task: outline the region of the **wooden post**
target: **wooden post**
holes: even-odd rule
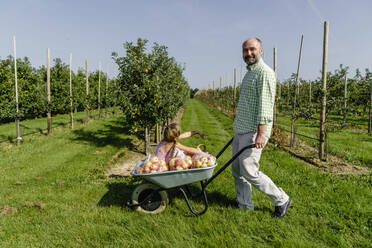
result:
[[[368,76],[368,80],[370,80],[370,105],[369,114],[369,118],[368,133],[371,133],[372,131],[372,79],[371,81],[369,77]]]
[[[276,80],[277,68],[277,50],[274,46],[273,51],[273,69],[275,74],[275,78]],[[273,112],[274,110],[273,117],[273,126],[275,127],[277,123],[277,103],[276,99],[274,103],[274,107]],[[277,99],[279,99],[279,95],[278,97],[274,97]],[[281,87],[278,87],[278,91],[280,88]],[[274,128],[273,130],[275,130]]]
[[[149,130],[147,126],[145,129],[145,154],[148,155],[149,153]]]
[[[342,126],[346,127],[347,117],[347,75],[345,72],[344,85],[344,105],[343,116],[344,114],[343,122]]]
[[[233,89],[233,112],[235,116],[236,106],[237,108],[236,99],[236,68],[234,68],[234,74]]]
[[[212,87],[212,92],[213,98],[215,96],[214,85],[214,79],[212,82],[213,89]]]
[[[106,83],[105,98],[105,114],[107,118],[108,110],[107,112],[108,104],[108,66],[107,64],[106,77]]]
[[[70,128],[72,129],[74,128],[73,119],[73,103],[72,86],[72,53],[70,53],[70,64],[69,68],[70,90]]]
[[[86,112],[86,116],[85,123],[88,123],[89,121],[89,117],[90,119],[89,114],[89,85],[88,76],[89,78],[88,71],[88,62],[86,59],[85,63],[86,69],[86,106],[85,108]]]
[[[234,74],[233,89],[233,98],[235,104],[236,96],[236,68],[234,68]]]
[[[98,89],[98,119],[101,119],[101,103],[100,98],[101,94],[100,90],[101,92],[101,62],[99,62],[99,74]]]
[[[324,32],[323,53],[323,57],[322,78],[323,83],[322,94],[321,110],[320,119],[320,134],[319,155],[319,159],[324,160],[325,160],[325,139],[326,133],[325,135],[326,129],[325,125],[326,117],[326,108],[327,78],[327,71],[328,49],[328,32],[329,26],[328,21],[324,22]]]
[[[47,122],[47,126],[48,136],[51,132],[51,97],[50,80],[50,50],[48,47],[47,52],[47,103],[48,107]]]
[[[20,145],[22,138],[20,132],[20,125],[19,110],[18,93],[18,89],[17,70],[17,63],[16,58],[17,60],[16,53],[16,38],[14,35],[13,39],[14,47],[14,65],[15,83],[15,92],[16,110],[16,116],[15,120],[16,124],[16,136],[17,134],[16,143],[18,145]]]
[[[297,114],[296,110],[298,90],[299,86],[299,74],[301,58],[303,41],[303,36],[302,34],[301,39],[299,55],[297,71],[296,76],[296,82],[294,95],[293,102],[292,118],[291,123],[291,139],[290,146],[293,147],[295,142],[295,121],[297,117],[296,114]]]

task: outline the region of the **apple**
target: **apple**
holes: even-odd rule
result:
[[[144,170],[145,173],[150,173],[151,171],[150,167],[145,167]]]
[[[176,170],[179,171],[179,170],[183,170],[183,167],[181,166],[176,166]]]
[[[183,164],[183,160],[179,159],[178,158],[175,162],[175,165],[178,166],[182,166]]]
[[[140,167],[137,171],[137,174],[142,174],[144,169]]]
[[[201,157],[201,161],[203,164],[208,162],[208,158],[207,157],[203,157],[202,159]]]
[[[160,168],[157,162],[156,164],[152,164],[152,170],[158,171],[157,170]]]
[[[166,166],[166,164],[165,160],[160,160],[159,162],[160,166]]]
[[[176,159],[172,158],[169,163],[170,168],[171,167],[175,167],[175,160]]]
[[[202,166],[202,162],[199,160],[197,161],[195,166],[197,167],[195,168],[201,168]]]
[[[149,161],[148,160],[145,164],[146,169],[147,168],[151,168],[152,167],[152,163]]]
[[[157,162],[158,163],[159,162],[159,158],[157,156],[153,156],[155,157],[152,157],[150,161],[153,163]]]
[[[202,163],[201,168],[207,168],[208,167],[206,163]]]
[[[168,171],[168,167],[165,165],[161,165],[159,169],[159,170],[164,171]]]
[[[152,169],[150,173],[154,173],[158,171],[156,170],[153,169],[153,171]]]
[[[189,167],[189,165],[187,161],[183,160],[182,161],[182,165],[183,169],[188,169]]]

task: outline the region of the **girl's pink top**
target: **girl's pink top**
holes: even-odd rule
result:
[[[157,147],[156,152],[156,156],[161,160],[165,160],[166,163],[169,163],[169,160],[172,158],[170,157],[172,153],[172,148],[166,153],[162,152],[161,149],[167,142],[165,141],[161,141]],[[183,159],[187,156],[186,155],[183,151],[176,147],[175,150],[173,157],[177,157]]]

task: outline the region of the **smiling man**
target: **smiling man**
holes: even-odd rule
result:
[[[275,98],[276,84],[275,72],[269,66],[265,64],[262,58],[263,51],[261,39],[255,38],[250,38],[242,44],[243,58],[247,65],[247,72],[243,79],[234,124],[234,128],[235,136],[233,142],[233,155],[245,146],[255,143],[256,148],[246,150],[232,163],[232,173],[234,177],[239,209],[254,209],[254,205],[252,199],[252,192],[251,185],[254,185],[257,189],[266,194],[270,197],[275,206],[275,216],[281,218],[285,216],[292,202],[288,195],[280,188],[277,187],[270,178],[259,170],[259,162],[262,150],[266,144],[270,136],[273,120],[273,110]]]

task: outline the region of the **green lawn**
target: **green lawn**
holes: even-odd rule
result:
[[[357,165],[367,166],[372,168],[372,135],[364,132],[358,132],[354,130],[349,128],[345,129],[341,129],[331,130],[331,128],[328,128],[328,148],[330,153],[339,156],[347,161]],[[319,137],[319,122],[307,121],[302,119],[296,120],[297,131],[298,133],[307,135],[315,138]],[[281,127],[285,127],[286,130],[290,131],[291,122],[291,118],[288,116],[278,116],[278,123]],[[310,139],[299,136],[297,137],[306,141],[316,147],[318,147],[319,142]]]
[[[140,183],[132,178],[106,179],[103,174],[112,156],[124,146],[131,148],[132,136],[128,135],[122,119],[117,117],[91,123],[76,130],[56,133],[50,136],[34,135],[21,146],[8,146],[2,149],[0,155],[0,208],[6,205],[18,209],[17,213],[0,215],[0,247],[7,247],[370,247],[372,222],[372,189],[370,176],[335,176],[321,172],[271,145],[264,149],[260,168],[293,198],[293,206],[284,219],[272,218],[273,206],[268,197],[254,189],[255,211],[244,211],[235,208],[235,191],[230,169],[226,170],[206,188],[210,205],[206,214],[199,217],[192,217],[181,195],[177,192],[170,192],[171,203],[163,213],[156,215],[148,215],[133,211],[123,205],[129,198],[135,186]],[[203,103],[190,99],[184,112],[182,127],[183,131],[194,130],[201,130],[209,135],[205,141],[197,137],[185,140],[184,144],[195,146],[200,143],[205,143],[209,152],[215,155],[233,135],[232,120]],[[219,167],[231,157],[231,148],[219,160]],[[27,206],[27,202],[40,202],[45,204],[45,209]],[[202,206],[201,201],[191,201],[197,208]],[[198,184],[192,184],[192,190],[198,190]]]
[[[24,120],[20,122],[20,126],[21,134],[22,138],[34,134],[39,133],[41,134],[46,132],[47,128],[47,122],[46,118],[37,118],[39,119],[28,120]],[[16,132],[16,126],[14,121],[10,123],[0,125],[0,142],[11,141],[15,141],[16,137],[17,137]],[[52,116],[52,128],[54,129],[60,127],[70,127],[70,118],[69,114],[64,114],[62,115]],[[74,114],[74,126],[77,127],[81,126],[85,120],[86,114],[85,112],[78,112]],[[98,119],[98,111],[94,110],[90,112],[90,117],[94,119]],[[106,113],[106,109],[102,109],[102,117],[103,119]],[[107,114],[112,114],[113,108],[109,108]]]

